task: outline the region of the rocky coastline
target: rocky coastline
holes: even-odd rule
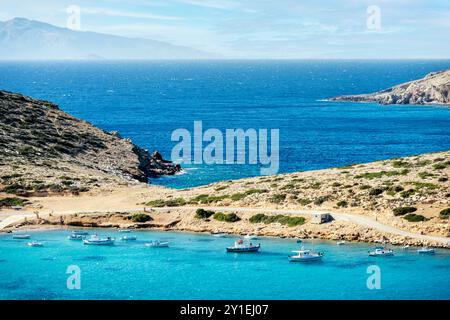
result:
[[[347,95],[330,98],[329,101],[369,102],[373,102],[385,105],[390,105],[395,104],[399,105],[410,104],[427,105],[431,104],[442,105],[450,105],[450,70],[446,70],[444,71],[434,72],[427,75],[423,78],[398,85],[375,93],[354,95]]]

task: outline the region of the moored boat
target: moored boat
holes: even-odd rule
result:
[[[101,246],[114,245],[115,239],[108,236],[109,237],[104,238],[100,238],[97,236],[93,236],[89,239],[82,240],[85,245],[97,245]]]
[[[86,238],[85,237],[84,235],[74,234],[72,234],[67,237],[70,240],[76,241],[80,241]]]
[[[120,239],[123,241],[133,241],[137,240],[137,237],[135,236],[127,235],[129,236],[124,236]]]
[[[162,248],[163,247],[165,248],[169,246],[169,243],[167,242],[162,242],[158,240],[155,240],[145,244],[146,247],[158,247]]]
[[[393,250],[384,248],[385,247],[376,247],[374,250],[370,251],[369,252],[369,256],[393,256],[394,254]]]
[[[74,230],[73,232],[72,230],[72,235],[78,235],[85,236],[89,235],[89,232],[81,230]]]
[[[30,239],[31,237],[30,235],[26,234],[16,234],[12,236],[13,239],[17,239],[21,240],[26,239]]]
[[[121,233],[129,233],[132,231],[128,229],[119,229],[118,231]]]
[[[337,241],[337,243],[335,244],[340,245],[345,245],[346,243],[346,241],[344,240],[340,240],[342,241]]]
[[[243,237],[247,240],[258,240],[258,237],[256,235],[252,235],[248,234]]]
[[[214,237],[221,238],[225,238],[226,236],[226,234],[222,233],[216,233],[212,234]]]
[[[423,247],[419,249],[416,251],[420,254],[433,254],[435,253],[435,249],[433,248],[425,247]]]
[[[234,246],[228,247],[226,249],[227,252],[242,253],[249,253],[258,252],[260,248],[260,244],[256,245],[254,245],[251,243],[250,243],[247,245],[244,244],[243,240],[237,240],[236,242],[235,240]]]
[[[293,255],[289,255],[287,259],[291,262],[307,262],[320,261],[324,255],[322,252],[316,252],[312,250],[306,249],[305,250],[302,246],[301,250],[293,251],[291,252],[296,253]]]
[[[31,241],[30,243],[29,241],[27,245],[31,247],[42,247],[43,245],[43,243],[41,242],[35,241]]]

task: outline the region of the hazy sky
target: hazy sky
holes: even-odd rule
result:
[[[160,40],[213,52],[232,58],[450,58],[450,0],[243,0],[104,0],[98,1],[76,0],[0,0],[0,20],[22,17],[48,22],[60,26],[65,26],[69,15],[66,11],[69,5],[79,6],[81,10],[81,30]]]

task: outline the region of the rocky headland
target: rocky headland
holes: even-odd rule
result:
[[[50,102],[35,99],[14,93],[0,91],[0,189],[7,193],[27,195],[66,192],[76,193],[86,191],[93,187],[110,183],[117,184],[146,182],[150,176],[171,175],[181,170],[180,166],[165,160],[157,151],[152,154],[122,137],[116,132],[107,132],[96,127],[85,121],[76,118],[60,110],[58,106]]]
[[[378,92],[366,94],[339,96],[328,100],[335,101],[369,102],[374,102],[387,105],[394,104],[427,104],[450,105],[450,70],[446,70],[444,71],[434,72],[427,75],[423,78],[398,85]]]

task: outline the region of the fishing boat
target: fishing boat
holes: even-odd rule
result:
[[[124,236],[120,239],[123,241],[133,241],[137,240],[137,237],[136,236],[132,236],[128,235],[129,236]]]
[[[342,241],[337,241],[337,243],[336,243],[338,246],[343,245],[347,244],[346,243],[346,241],[344,240],[340,240]]]
[[[385,247],[376,247],[374,250],[370,251],[369,252],[369,256],[393,256],[394,254],[393,250],[384,248]]]
[[[76,234],[72,234],[67,237],[70,240],[76,241],[80,241],[85,239],[85,236],[83,235]]]
[[[243,237],[247,240],[258,240],[258,237],[256,235],[252,235],[248,234]]]
[[[26,239],[30,239],[31,237],[30,235],[26,234],[16,234],[12,236],[13,239],[17,239],[21,240]]]
[[[155,240],[145,244],[146,247],[157,247],[161,248],[164,247],[164,248],[169,246],[169,243],[167,242],[162,242],[158,240]]]
[[[33,247],[43,247],[43,243],[41,242],[35,241],[31,241],[33,242],[28,242],[28,246]]]
[[[217,233],[213,234],[214,237],[221,238],[225,238],[226,236],[226,234],[222,233]]]
[[[307,262],[320,261],[322,258],[324,254],[321,252],[316,252],[312,250],[306,249],[305,250],[302,246],[301,250],[293,251],[292,252],[296,254],[292,255],[289,255],[288,258],[290,262]]]
[[[108,236],[109,237],[103,238],[99,238],[99,237],[95,235],[88,239],[83,240],[83,243],[86,245],[96,245],[101,246],[114,245],[115,239]]]
[[[72,230],[72,235],[78,235],[85,236],[89,235],[89,232],[80,230],[74,230],[73,232]]]
[[[235,241],[234,246],[228,247],[226,249],[227,252],[242,253],[249,253],[258,252],[260,248],[260,244],[256,245],[256,246],[251,243],[248,244],[250,245],[245,245],[242,239],[239,240]]]
[[[434,248],[424,247],[419,249],[416,251],[420,254],[433,254],[435,253],[435,249]]]

